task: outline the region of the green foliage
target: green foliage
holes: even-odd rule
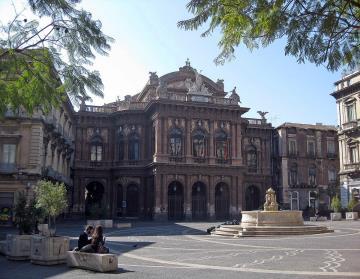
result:
[[[42,209],[44,213],[48,216],[55,217],[59,215],[67,206],[67,198],[66,193],[67,193],[65,185],[62,183],[53,183],[50,181],[40,180],[37,184],[35,191],[36,193],[36,207]]]
[[[15,212],[15,224],[18,226],[20,235],[21,234],[30,234],[35,228],[37,221],[41,216],[41,212],[35,207],[35,199],[31,199],[28,203],[27,198],[25,194],[22,192],[20,192],[17,197],[14,210]]]
[[[106,35],[101,31],[102,26],[100,21],[94,20],[89,12],[75,8],[80,0],[27,0],[34,14],[34,19],[27,19],[15,11],[14,19],[5,25],[0,24],[0,116],[8,109],[15,111],[22,108],[31,113],[38,108],[47,111],[53,106],[59,106],[67,95],[76,103],[83,99],[90,99],[88,92],[97,96],[103,96],[103,85],[98,71],[89,69],[96,54],[107,55],[110,48],[110,43],[114,40]],[[39,18],[46,19],[45,23],[39,23]]]
[[[352,212],[354,208],[358,203],[358,202],[353,195],[351,199],[349,202],[347,207],[349,212]]]
[[[335,212],[340,212],[341,208],[341,202],[337,194],[336,196],[332,198],[331,202],[331,206],[330,204],[332,210]]]
[[[303,1],[283,0],[191,0],[187,5],[187,10],[195,16],[189,19],[178,22],[178,26],[186,30],[196,30],[204,25],[208,24],[206,31],[201,36],[207,36],[213,33],[216,29],[220,29],[221,37],[218,44],[222,51],[215,60],[216,63],[222,63],[234,57],[235,48],[242,43],[251,50],[260,46],[266,47],[277,39],[286,38],[285,54],[297,57],[298,62],[302,63],[307,60],[318,65],[324,64],[329,70],[334,71],[343,66],[354,68],[360,60],[360,2],[351,0],[345,1],[317,1],[307,0]]]

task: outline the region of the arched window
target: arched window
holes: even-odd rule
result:
[[[193,146],[193,156],[195,157],[204,158],[205,156],[205,150],[206,146],[205,139],[205,132],[199,129],[193,133],[193,140],[192,138]]]
[[[227,160],[229,156],[228,143],[228,137],[225,131],[221,130],[215,134],[215,140],[216,154],[216,158],[222,160]]]
[[[174,127],[176,128],[172,128],[169,134],[169,152],[171,156],[181,156],[182,154],[182,131],[178,128]]]
[[[315,165],[311,165],[309,168],[308,173],[308,181],[309,185],[315,185],[316,183],[316,167]]]
[[[93,161],[101,161],[102,159],[103,146],[103,142],[101,137],[100,135],[96,135],[91,139],[90,148],[90,160]]]
[[[140,158],[140,141],[139,137],[137,133],[132,133],[129,138],[129,160],[139,160]]]
[[[289,182],[290,186],[295,186],[297,184],[298,180],[298,172],[297,165],[298,164],[294,163],[292,165],[291,163],[289,174]]]
[[[252,146],[248,148],[247,153],[247,163],[249,172],[257,172],[258,159],[257,156],[257,150],[255,146]]]

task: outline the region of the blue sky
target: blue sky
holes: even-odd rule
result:
[[[224,79],[225,90],[230,91],[235,85],[243,106],[251,108],[245,117],[258,117],[257,110],[268,111],[268,120],[276,126],[286,122],[296,122],[313,124],[317,122],[337,125],[335,99],[329,95],[333,90],[333,83],[342,77],[340,73],[330,73],[324,66],[317,67],[310,63],[298,64],[295,57],[285,56],[284,51],[284,41],[279,41],[266,48],[250,51],[243,47],[239,47],[236,52],[236,59],[221,66],[216,66],[213,61],[219,52],[217,44],[219,37],[217,33],[207,38],[200,38],[201,31],[184,31],[177,28],[177,21],[191,16],[186,9],[187,0],[170,1],[166,0],[123,0],[119,1],[113,0],[100,1],[92,0],[83,0],[81,5],[87,10],[91,12],[94,18],[101,20],[104,32],[116,40],[108,57],[98,57],[95,62],[94,67],[100,71],[105,87],[105,99],[94,99],[94,104],[98,105],[115,100],[118,95],[121,99],[125,95],[138,93],[149,79],[148,71],[157,71],[159,76],[176,70],[185,64],[185,60],[189,58],[193,67],[199,70],[205,75],[214,80],[218,78]],[[0,19],[4,22],[8,18],[11,10],[9,0],[0,0]],[[14,1],[16,5],[20,5],[22,0]]]

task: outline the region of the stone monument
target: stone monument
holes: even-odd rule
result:
[[[270,187],[266,192],[265,199],[266,201],[264,205],[264,211],[278,211],[278,205],[276,201],[276,194],[274,190]]]
[[[276,193],[271,187],[266,191],[264,207],[264,210],[242,211],[242,219],[240,225],[222,225],[213,232],[214,235],[223,235],[239,237],[248,236],[289,235],[296,235],[315,234],[333,232],[333,231],[324,226],[304,225],[304,221],[302,215],[302,211],[296,210],[278,210],[278,205],[276,199]]]

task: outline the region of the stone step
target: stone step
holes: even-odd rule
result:
[[[219,230],[218,230],[211,232],[211,235],[222,236],[226,236],[230,237],[228,236],[233,237],[239,235],[239,232],[238,231],[234,232],[227,232]]]
[[[306,226],[302,227],[246,227],[241,230],[250,232],[253,231],[262,231],[266,232],[267,231],[272,232],[277,231],[296,232],[318,231],[322,231],[327,230],[327,227],[320,226],[316,227],[315,226],[311,227],[310,226]]]
[[[210,234],[220,236],[230,236],[234,237],[245,236],[261,236],[282,235],[280,236],[287,235],[302,235],[317,234],[324,233],[333,232],[333,231],[324,226],[304,225],[306,226],[266,226],[242,227],[238,225],[222,225]]]
[[[309,235],[325,233],[333,232],[332,230],[329,230],[325,231],[298,231],[300,232],[292,231],[278,231],[268,232],[270,231],[265,232],[259,231],[245,232],[241,232],[240,231],[239,236],[243,237],[250,236],[274,236],[274,235],[278,236],[282,236],[301,235]]]

